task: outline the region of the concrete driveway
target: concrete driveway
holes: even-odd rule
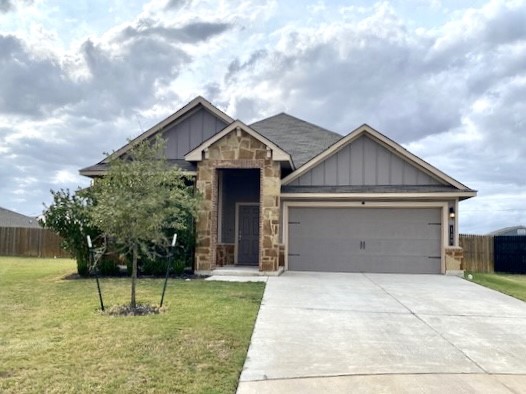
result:
[[[508,393],[526,392],[526,303],[458,278],[438,275],[352,274],[287,272],[281,276],[269,278],[238,389],[239,394],[251,393],[390,392],[477,392]]]

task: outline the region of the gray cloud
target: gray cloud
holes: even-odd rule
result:
[[[147,37],[139,36],[125,44],[121,49],[120,53],[116,56],[111,51],[94,44],[90,41],[86,41],[81,48],[81,52],[86,62],[91,78],[83,84],[84,91],[89,93],[86,98],[73,109],[89,116],[106,119],[145,107],[152,106],[155,102],[156,84],[166,84],[177,77],[182,67],[190,61],[190,57],[183,51],[167,43]]]
[[[165,8],[167,10],[177,10],[188,4],[191,1],[187,0],[170,0],[166,3]]]
[[[13,36],[7,35],[0,35],[0,67],[2,71],[2,77],[0,81],[0,113],[22,114],[30,117],[40,116],[52,109],[78,99],[79,93],[74,82],[69,79],[62,69],[58,61],[52,57],[44,58],[35,56],[26,48],[21,40]]]
[[[526,8],[519,9],[501,8],[497,16],[489,20],[487,24],[484,25],[484,35],[485,41],[494,44],[504,44],[526,39]]]
[[[11,0],[0,0],[0,13],[6,13],[11,11],[15,11],[17,3],[15,1]],[[19,1],[19,3],[27,4],[31,4],[35,1],[33,0],[17,0]]]
[[[155,25],[155,21],[149,20],[142,20],[138,26],[129,26],[123,30],[120,36],[124,40],[140,36],[145,37],[150,37],[154,36],[171,42],[194,43],[205,41],[230,29],[232,25],[228,23],[200,22],[190,23],[180,28]]]
[[[13,9],[13,5],[11,1],[12,0],[0,0],[0,12],[2,13],[6,13],[12,10]]]
[[[364,122],[391,133],[402,143],[461,127],[463,114],[468,110],[474,98],[485,93],[502,80],[524,72],[526,64],[526,50],[518,48],[514,53],[508,47],[522,37],[523,24],[518,23],[519,18],[511,17],[508,9],[503,9],[487,21],[487,26],[457,39],[441,49],[435,44],[444,39],[443,32],[435,36],[416,35],[393,15],[386,19],[379,30],[358,28],[357,24],[339,25],[338,32],[329,39],[316,40],[317,30],[301,34],[286,32],[283,41],[287,43],[286,49],[267,51],[256,49],[244,64],[238,58],[231,62],[225,77],[225,90],[228,82],[250,83],[246,91],[251,92],[253,88],[264,81],[276,89],[271,107],[275,108],[276,96],[287,110],[344,133]],[[509,28],[502,28],[510,34],[492,34],[507,18],[511,19]],[[253,111],[244,105],[237,108],[240,117],[252,115]],[[237,97],[233,100],[245,102],[246,97]],[[512,15],[522,15],[524,8]]]

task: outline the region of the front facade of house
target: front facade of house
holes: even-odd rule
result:
[[[160,135],[166,139],[166,157],[194,179],[203,199],[196,225],[195,269],[199,272],[208,273],[221,266],[254,266],[263,272],[278,273],[284,270],[350,272],[439,273],[462,270],[462,249],[458,247],[458,201],[475,196],[475,192],[409,152],[393,141],[365,124],[344,137],[286,114],[280,114],[249,125],[229,117],[203,98],[197,97],[178,111],[99,163],[81,170],[80,174],[92,177],[103,176],[110,159],[123,155],[137,142]]]

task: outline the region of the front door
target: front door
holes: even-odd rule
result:
[[[238,207],[238,222],[237,247],[238,254],[237,263],[241,265],[259,265],[259,205],[240,205]]]

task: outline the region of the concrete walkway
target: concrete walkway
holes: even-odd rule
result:
[[[280,277],[269,278],[238,389],[238,394],[253,393],[436,392],[476,392],[511,393],[526,392],[526,303],[455,277],[432,275],[345,274],[287,272]]]

